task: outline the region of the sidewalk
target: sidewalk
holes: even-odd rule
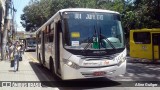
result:
[[[23,61],[20,61],[19,64],[19,71],[15,72],[14,71],[13,72],[14,68],[11,68],[10,65],[10,61],[5,60],[1,61],[0,62],[0,90],[7,90],[5,89],[11,90],[9,89],[16,90],[23,90],[21,89],[26,90],[40,90],[44,89],[43,90],[47,89],[47,90],[52,88],[45,88],[37,86],[35,87],[22,87],[24,86],[18,87],[20,86],[16,87],[6,87],[2,86],[2,83],[5,82],[12,82],[17,81],[15,82],[19,81],[23,83],[24,82],[28,81],[27,83],[31,83],[29,81],[34,81],[39,82],[39,80],[34,71],[29,63],[30,62],[31,62],[33,61],[28,59],[31,59],[25,55],[23,55]],[[57,90],[56,88],[55,90]]]
[[[25,58],[25,60],[19,62],[19,71],[15,72],[13,72],[14,68],[11,68],[10,65],[10,61],[5,60],[4,62],[4,60],[0,62],[0,67],[1,65],[0,72],[0,80],[3,81],[39,81],[37,77],[36,78],[35,73],[29,63],[29,60],[28,62]]]

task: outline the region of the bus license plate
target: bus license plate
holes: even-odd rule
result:
[[[94,72],[93,75],[96,76],[103,76],[107,73],[106,72],[100,71],[98,72]]]

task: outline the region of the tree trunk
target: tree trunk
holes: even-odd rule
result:
[[[8,32],[7,28],[8,24],[9,10],[9,7],[11,0],[6,0],[5,4],[6,4],[5,18],[4,25],[3,39],[2,43],[3,41],[2,46],[1,53],[2,57],[1,55],[2,59],[3,60],[4,60],[6,56],[6,50],[5,46],[6,48],[6,44],[8,40]]]
[[[6,25],[4,27],[3,39],[2,48],[2,52],[1,50],[2,56],[2,60],[4,60],[6,56],[6,47],[5,49],[8,38],[8,33],[7,26],[8,20],[6,20]]]

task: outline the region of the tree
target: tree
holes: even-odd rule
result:
[[[40,7],[39,1],[35,1],[35,2],[30,3],[30,5],[26,6],[23,11],[25,13],[21,15],[21,18],[22,22],[21,21],[22,26],[26,28],[26,31],[35,31],[37,26],[40,26],[42,21],[44,20],[44,17],[40,14],[44,14],[39,11],[41,10]]]
[[[95,8],[111,10],[117,11],[121,13],[122,15],[122,20],[123,26],[126,32],[129,32],[130,29],[143,28],[153,28],[160,27],[160,17],[157,16],[160,16],[160,1],[158,0],[31,0],[30,4],[25,7],[24,10],[24,14],[21,15],[22,23],[22,24],[26,29],[26,31],[34,31],[44,23],[53,15],[59,10],[65,8],[73,8],[78,7],[83,8]]]
[[[7,0],[5,1],[6,7],[5,5],[6,10],[5,11],[4,24],[3,38],[1,52],[2,60],[5,59],[6,55],[6,45],[8,41],[8,32],[7,27],[8,21],[9,11],[11,3],[11,0]]]
[[[38,1],[36,0],[32,0],[29,5],[26,6],[23,10],[24,14],[21,15],[21,17],[22,23],[21,21],[22,26],[26,28],[26,31],[34,31],[43,24],[52,16],[59,10],[62,8],[76,7],[78,6],[76,2],[74,1],[76,0],[69,0],[71,1],[65,0],[42,0]]]
[[[135,25],[136,28],[156,28],[160,27],[160,18],[158,17],[160,14],[160,9],[159,11],[160,5],[160,1],[158,0],[135,0],[133,3],[133,7],[132,9],[135,14],[135,18],[136,16],[137,18]]]

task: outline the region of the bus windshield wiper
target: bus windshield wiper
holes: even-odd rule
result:
[[[95,27],[94,25],[95,34],[91,37],[88,37],[88,43],[87,44],[82,51],[82,52],[86,50],[87,50],[87,49],[91,44],[93,41],[93,37],[97,39],[98,37],[98,47],[100,51],[100,47],[102,46],[100,46],[102,42],[102,38],[106,40],[111,47],[115,50],[116,50],[116,48],[111,42],[110,40],[109,42],[109,39],[101,33],[101,28],[99,28],[99,35],[96,28]]]
[[[112,42],[107,39],[109,38],[105,38],[105,39],[114,50],[116,50],[115,46],[111,43]]]
[[[112,41],[109,41],[109,40],[106,36],[101,34],[101,27],[100,30],[100,35],[99,33],[100,43],[102,39],[102,36],[114,50],[116,50],[115,46],[110,42]]]
[[[91,45],[92,41],[92,39],[94,36],[90,37],[88,37],[88,42],[86,46],[85,46],[83,50],[85,50]]]
[[[96,31],[95,27],[94,25],[94,30],[95,32],[93,36],[92,37],[88,37],[88,43],[87,44],[82,51],[82,52],[86,50],[87,50],[87,49],[91,44],[93,41],[93,37],[97,37],[96,38],[98,37],[97,33],[97,29]]]

